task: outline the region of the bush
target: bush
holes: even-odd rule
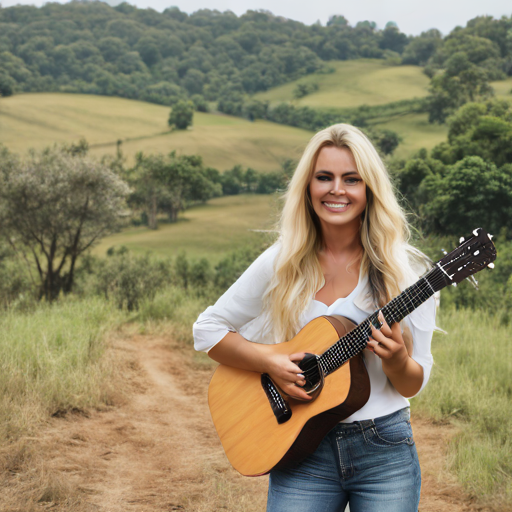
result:
[[[92,288],[95,293],[103,295],[108,300],[113,300],[118,308],[133,311],[139,308],[141,301],[154,298],[156,292],[171,282],[172,274],[170,262],[152,259],[149,254],[137,257],[132,255],[125,249],[117,251],[111,251],[111,255],[104,260],[97,260],[97,268],[92,276],[93,282]]]

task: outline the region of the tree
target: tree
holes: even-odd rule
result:
[[[447,142],[441,143],[433,149],[432,156],[442,161],[446,164],[453,164],[467,156],[479,156],[483,159],[499,166],[512,162],[512,108],[506,100],[495,99],[482,103],[469,103],[460,108],[448,121],[449,130]]]
[[[74,156],[65,148],[49,148],[39,152],[33,152],[25,161],[3,150],[0,160],[0,233],[18,253],[35,264],[40,280],[40,297],[52,302],[62,292],[71,292],[77,259],[101,238],[117,229],[125,212],[125,199],[129,191],[127,184],[105,166],[77,151]]]
[[[10,96],[14,93],[15,82],[10,76],[3,74],[0,73],[0,97],[5,97]]]
[[[167,212],[170,222],[176,222],[180,211],[184,210],[190,203],[204,202],[212,197],[221,195],[222,190],[220,184],[211,181],[210,176],[214,175],[213,169],[205,169],[201,157],[196,155],[186,155],[178,156],[173,152],[166,156],[160,154],[147,156],[141,153],[137,155],[136,167],[130,171],[131,177],[129,181],[133,184],[134,190],[132,201],[144,207],[148,218],[148,224],[151,229],[157,229],[157,212]]]
[[[429,122],[444,123],[447,117],[465,103],[489,98],[495,93],[488,81],[488,73],[483,69],[470,61],[467,54],[463,52],[456,52],[446,62],[446,69],[432,78],[428,100]]]
[[[470,232],[477,227],[483,227],[486,231],[496,234],[505,226],[509,225],[512,217],[512,171],[509,167],[497,168],[494,164],[486,162],[481,157],[471,156],[463,159],[448,169],[445,177],[432,174],[422,181],[422,185],[431,200],[423,206],[423,211],[431,228],[439,234],[459,236]]]
[[[168,121],[169,126],[174,126],[178,129],[185,129],[192,124],[194,112],[194,104],[190,101],[179,100],[173,107],[170,114]]]

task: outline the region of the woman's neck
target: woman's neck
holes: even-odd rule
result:
[[[322,225],[323,249],[326,253],[331,255],[336,258],[343,255],[359,253],[362,249],[359,226],[349,225],[338,226],[330,224],[331,225]]]

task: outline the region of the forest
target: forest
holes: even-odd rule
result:
[[[104,3],[74,1],[66,4],[49,3],[40,8],[30,6],[0,7],[0,94],[5,96],[18,92],[77,92],[134,98],[171,106],[181,99],[191,98],[198,108],[207,108],[204,102],[214,102],[220,111],[250,116],[255,113],[241,107],[249,96],[314,72],[330,73],[329,61],[363,58],[377,58],[395,64],[422,66],[431,80],[430,96],[422,108],[428,111],[432,122],[444,122],[447,116],[464,103],[490,97],[493,92],[489,82],[512,75],[512,18],[481,16],[469,21],[466,27],[457,27],[445,37],[434,28],[417,36],[407,36],[391,21],[381,30],[371,21],[358,22],[353,27],[344,16],[333,15],[324,27],[318,23],[310,26],[263,11],[248,11],[240,17],[229,11],[200,10],[190,15],[173,6],[160,13],[123,3],[113,8]],[[312,92],[303,87],[297,94],[302,95]],[[268,117],[279,122],[279,115]]]

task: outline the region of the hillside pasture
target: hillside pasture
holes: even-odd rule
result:
[[[170,107],[126,99],[88,95],[53,93],[36,93],[18,95],[0,99],[0,141],[12,151],[23,153],[30,148],[40,149],[55,143],[70,143],[85,138],[91,146],[91,153],[98,156],[116,154],[117,141],[122,140],[122,152],[127,158],[127,163],[132,165],[136,153],[140,151],[147,153],[167,153],[175,149],[180,154],[201,154],[206,164],[222,171],[239,164],[264,172],[277,170],[284,159],[290,158],[297,159],[311,136],[311,132],[264,121],[251,122],[241,118],[195,112],[194,125],[190,130],[170,132],[167,123]]]
[[[293,92],[298,83],[310,84],[317,83],[319,87],[318,91],[294,101],[298,106],[308,106],[314,108],[350,108],[362,105],[378,105],[408,99],[424,97],[428,94],[429,79],[419,66],[392,66],[380,59],[358,59],[345,61],[331,61],[326,64],[335,71],[331,73],[315,73],[286,84],[255,95],[256,99],[267,100],[272,104],[293,100]]]
[[[178,222],[174,224],[160,222],[158,230],[150,230],[146,227],[132,227],[103,239],[94,250],[94,255],[103,256],[110,247],[126,246],[129,250],[137,254],[143,254],[150,251],[157,255],[165,257],[174,257],[181,252],[185,251],[187,255],[193,259],[206,258],[215,263],[228,253],[239,248],[266,240],[273,235],[265,231],[271,229],[277,217],[277,197],[265,195],[237,195],[213,199],[206,204],[194,207],[181,214]]]

